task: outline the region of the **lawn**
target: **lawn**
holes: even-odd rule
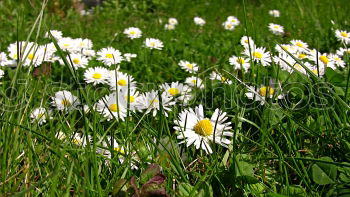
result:
[[[175,0],[105,0],[98,6],[89,8],[77,0],[1,0],[0,8],[0,196],[226,196],[350,196],[350,182],[350,83],[350,37],[349,4],[347,0],[235,0],[229,1]]]

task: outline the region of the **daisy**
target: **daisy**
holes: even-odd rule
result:
[[[335,69],[337,68],[335,67],[340,67],[344,68],[345,67],[345,63],[338,55],[332,54],[329,56],[330,61],[334,63],[332,67],[330,68]]]
[[[261,65],[266,66],[270,65],[271,59],[270,52],[265,52],[266,49],[262,47],[258,48],[254,48],[256,47],[250,49],[246,48],[245,49],[243,53],[243,54],[250,58],[251,57],[253,61],[255,61],[259,63],[261,63]]]
[[[79,39],[74,39],[75,45],[78,51],[80,51],[86,49],[91,49],[93,45],[92,41],[90,39],[86,39],[78,38]]]
[[[19,59],[23,64],[23,66],[29,66],[34,65],[35,67],[40,65],[42,63],[43,57],[39,50],[39,45],[35,43],[31,42],[26,42],[22,41],[24,42],[19,42],[17,47],[17,42],[15,43],[10,44],[8,48],[9,53],[9,57],[14,60],[15,60]]]
[[[228,21],[226,21],[222,24],[224,27],[224,29],[232,31],[233,29],[234,31],[235,26],[232,22]]]
[[[125,88],[123,88],[118,92],[119,100],[119,101],[124,104],[122,105],[127,107],[129,102],[129,109],[134,112],[137,111],[141,111],[143,108],[143,104],[142,106],[141,99],[142,99],[140,93],[135,89],[137,88],[132,88],[128,89],[126,86]],[[129,95],[131,96],[128,96]]]
[[[270,31],[274,34],[277,35],[283,35],[284,33],[284,29],[281,25],[270,23],[269,22],[269,26],[268,26]]]
[[[346,54],[348,54],[350,57],[350,48],[340,48],[336,51],[337,55],[340,55],[338,56],[342,57]]]
[[[225,21],[229,22],[234,26],[238,26],[240,23],[240,21],[234,16],[230,16],[226,18],[228,19]]]
[[[140,38],[142,36],[142,32],[139,28],[133,27],[128,27],[130,28],[125,29],[123,33],[129,38],[131,39]]]
[[[127,62],[131,62],[132,57],[133,58],[136,58],[137,56],[137,54],[127,53],[126,53],[122,56],[124,56],[124,58]]]
[[[228,79],[224,76],[223,75],[213,71],[212,73],[211,73],[209,78],[212,80],[218,80],[222,82],[222,83],[231,84],[232,84],[232,81]]]
[[[194,17],[194,22],[195,24],[200,26],[204,26],[206,22],[203,18],[199,17]]]
[[[73,53],[69,55],[66,58],[72,65],[75,69],[81,68],[85,68],[86,67],[88,63],[88,59],[84,56],[83,56],[80,54]]]
[[[4,77],[5,72],[4,71],[0,69],[0,79]]]
[[[179,144],[186,143],[187,148],[193,144],[197,149],[201,148],[208,154],[214,153],[211,148],[211,143],[215,142],[220,145],[227,148],[231,141],[226,137],[232,137],[233,133],[229,131],[231,129],[230,122],[224,122],[229,118],[226,116],[226,112],[216,109],[210,119],[204,116],[203,106],[199,105],[193,110],[192,108],[183,110],[179,115],[177,120],[174,121],[174,129],[179,133],[176,139],[182,140]]]
[[[318,50],[312,49],[314,50],[309,51],[309,59],[315,63],[313,64],[318,64],[320,68],[321,67],[325,69],[327,67],[331,67],[331,69],[334,65],[334,62],[330,60],[329,56],[325,53],[322,54],[317,51]]]
[[[46,121],[49,115],[48,111],[44,108],[43,107],[40,107],[36,108],[31,112],[30,117],[32,119],[40,125],[42,125],[42,124],[46,123]]]
[[[176,18],[169,18],[168,20],[168,24],[173,25],[174,26],[178,24],[178,22]]]
[[[178,65],[184,70],[190,73],[192,73],[197,72],[199,68],[196,63],[190,63],[189,61],[181,60]]]
[[[0,66],[7,66],[8,65],[10,61],[8,60],[7,56],[4,52],[0,52]]]
[[[346,44],[350,44],[350,32],[349,32],[342,30],[336,30],[335,33],[337,39],[342,42]]]
[[[152,38],[146,38],[146,41],[145,39],[144,44],[146,48],[155,49],[162,50],[163,46],[163,42],[158,39]]]
[[[56,92],[54,97],[52,97],[52,105],[58,109],[58,110],[62,111],[66,110],[69,111],[73,109],[80,104],[78,98],[71,93],[71,92],[64,90],[65,91],[60,91]]]
[[[82,55],[84,55],[89,61],[93,56],[94,58],[96,54],[95,50],[91,49],[86,49],[82,50]]]
[[[85,147],[87,144],[87,139],[90,143],[92,141],[92,137],[91,136],[87,136],[87,137],[80,133],[76,133],[71,137],[70,141],[71,139],[71,143],[76,145],[79,146]]]
[[[144,113],[148,113],[152,112],[152,115],[155,116],[160,109],[160,105],[162,105],[163,110],[164,108],[164,113],[167,118],[168,116],[168,115],[166,111],[171,111],[171,106],[175,105],[175,103],[169,95],[165,92],[164,92],[160,95],[161,99],[161,102],[159,99],[159,92],[154,90],[147,92],[142,96],[141,102],[143,105],[143,109],[146,109],[146,112]]]
[[[249,44],[250,46],[250,48],[255,48],[254,40],[250,37],[244,36],[243,36],[240,41],[241,45],[245,48],[249,48]]]
[[[114,64],[118,64],[122,62],[124,58],[123,57],[120,51],[115,49],[111,47],[107,47],[109,48],[103,48],[97,52],[97,60],[99,60],[101,61],[106,65],[110,66]]]
[[[166,83],[161,85],[161,87],[164,91],[169,97],[173,97],[175,101],[180,101],[184,103],[185,105],[192,97],[191,93],[190,95],[191,88],[188,86],[184,84],[177,82],[173,82],[170,84]]]
[[[280,17],[280,14],[279,10],[270,10],[269,12],[269,16],[270,15],[274,17]]]
[[[291,40],[291,44],[297,48],[297,51],[301,52],[309,50],[308,49],[308,44],[300,40]]]
[[[109,71],[105,68],[101,67],[97,67],[93,68],[88,68],[84,73],[84,79],[86,82],[87,83],[91,83],[94,85],[100,84],[104,84],[107,83],[110,76],[110,75]]]
[[[271,98],[273,98],[274,95],[277,94],[277,90],[274,88],[270,86],[265,86],[263,85],[259,88],[257,88],[252,86],[248,88],[248,92],[244,94],[249,98],[247,99],[249,99],[257,101],[260,101],[262,106],[266,101],[266,97]],[[277,98],[279,99],[281,99],[285,96],[281,95],[278,95]]]
[[[57,60],[57,56],[54,54],[57,50],[54,44],[53,43],[49,43],[44,45],[43,45],[39,47],[38,52],[40,55],[41,53],[41,57],[44,62],[53,62]]]
[[[55,30],[51,30],[48,32],[45,33],[45,38],[50,38],[49,32],[50,32],[53,37],[57,40],[61,39],[63,34],[62,33],[61,31]]]
[[[167,30],[174,30],[175,29],[175,25],[169,24],[165,24],[164,28]]]
[[[284,53],[288,55],[289,54],[285,52],[288,51],[289,53],[296,54],[298,50],[299,49],[295,46],[290,44],[284,44],[278,45],[278,43],[275,47],[275,50],[280,53]],[[301,53],[305,53],[304,50],[303,52],[299,52]]]
[[[239,57],[233,56],[229,58],[229,63],[234,66],[234,70],[235,69],[241,70],[239,69],[243,68],[245,72],[246,71],[250,68],[250,64],[247,58],[246,60],[244,57]]]
[[[203,81],[200,78],[193,76],[192,77],[188,77],[185,79],[185,83],[188,85],[192,87],[196,87],[201,89],[205,88],[204,87]]]
[[[111,94],[106,96],[99,100],[97,104],[96,105],[96,111],[100,112],[103,116],[107,118],[108,121],[112,119],[117,119],[117,120],[121,119],[123,122],[126,115],[126,108],[118,98],[116,93],[115,92]]]
[[[76,49],[76,44],[72,38],[68,37],[64,37],[57,41],[59,42],[57,43],[60,48],[64,51],[69,51],[67,52],[73,53]]]
[[[125,73],[116,70],[113,70],[109,71],[109,73],[110,76],[108,80],[109,80],[109,86],[110,86],[112,90],[116,90],[116,89],[120,90],[122,88],[126,88],[130,87],[131,88],[136,87],[136,82],[135,82],[133,77]],[[129,83],[130,81],[130,85]]]

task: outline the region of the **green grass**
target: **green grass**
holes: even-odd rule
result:
[[[349,57],[345,57],[347,68],[334,71],[328,70],[324,78],[310,77],[296,73],[290,74],[279,69],[277,65],[269,67],[256,66],[250,73],[244,74],[233,70],[227,61],[231,55],[239,55],[242,48],[239,43],[241,37],[247,33],[253,38],[256,44],[273,51],[276,44],[288,43],[291,39],[300,39],[322,52],[333,53],[342,46],[333,35],[336,28],[350,30],[348,0],[329,1],[325,0],[305,0],[285,1],[281,0],[209,1],[151,1],[109,1],[102,7],[95,8],[92,16],[81,16],[72,10],[69,2],[60,1],[64,17],[59,16],[51,0],[44,9],[40,0],[22,1],[5,0],[0,2],[0,51],[6,51],[8,45],[18,40],[28,40],[43,44],[52,40],[44,37],[44,33],[50,29],[61,30],[65,36],[92,39],[96,51],[110,45],[124,53],[130,52],[139,55],[130,63],[124,63],[120,65],[122,71],[132,75],[141,84],[140,91],[148,91],[165,82],[182,81],[190,75],[182,70],[177,64],[182,59],[196,62],[200,67],[199,75],[206,83],[206,90],[197,90],[189,108],[204,104],[208,116],[212,114],[215,108],[220,108],[228,113],[234,135],[231,146],[227,149],[218,145],[212,146],[214,153],[210,155],[191,146],[179,145],[173,126],[179,112],[188,107],[176,105],[167,117],[159,113],[154,118],[151,114],[133,113],[123,121],[106,121],[96,112],[86,113],[79,109],[66,114],[53,110],[53,118],[41,126],[31,121],[30,112],[41,105],[50,109],[51,96],[60,89],[72,91],[83,103],[91,106],[109,91],[106,87],[96,88],[83,82],[83,70],[73,70],[67,61],[65,66],[53,62],[51,76],[33,77],[33,67],[4,68],[6,73],[0,86],[0,196],[101,196],[116,195],[121,183],[126,183],[123,190],[132,188],[130,180],[135,176],[139,187],[155,174],[145,172],[150,163],[155,163],[162,167],[162,173],[166,178],[163,186],[170,196],[343,196],[349,195],[350,175],[349,94],[345,93],[348,86]],[[89,143],[84,147],[77,146],[69,140],[59,141],[55,135],[60,131],[69,136],[78,133],[91,135],[94,142],[101,140],[106,136],[111,136],[130,153],[138,155],[137,170],[131,170],[132,154],[125,155],[123,164],[119,162],[118,154],[114,153],[109,165],[105,165],[105,158],[96,152],[96,143]],[[248,100],[244,95],[244,84],[266,84],[271,79],[279,79],[290,91],[289,102],[267,103],[263,106]],[[142,47],[143,41],[147,36],[162,40],[165,46],[162,51],[151,51]],[[234,82],[230,86],[208,80],[209,74],[216,69]],[[233,32],[224,30],[221,25],[229,15],[235,16],[242,22]],[[144,32],[141,39],[129,40],[122,33],[124,29],[132,26],[138,27]],[[271,22],[283,25],[287,33],[284,37],[272,35],[266,26]],[[164,23],[170,17],[178,18],[179,24],[174,31],[164,31]],[[192,23],[195,16],[202,16],[208,23],[201,29]],[[281,18],[275,18],[268,15],[270,9],[281,10]],[[91,60],[89,67],[103,65],[95,60]]]

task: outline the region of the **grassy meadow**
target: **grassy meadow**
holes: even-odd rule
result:
[[[350,196],[350,66],[350,8],[348,0],[232,0],[194,1],[178,0],[106,0],[99,6],[83,9],[78,1],[60,0],[1,0],[0,8],[0,196],[204,196],[268,196],[272,197],[295,196]],[[279,16],[268,13],[272,10],[279,10]]]

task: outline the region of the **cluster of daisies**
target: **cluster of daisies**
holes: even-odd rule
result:
[[[200,67],[197,63],[182,59],[178,63],[179,67],[191,75],[182,82],[178,81],[162,84],[157,88],[147,92],[141,92],[134,77],[120,70],[119,65],[124,62],[130,62],[133,58],[137,58],[137,54],[124,53],[112,47],[103,48],[97,51],[93,49],[93,43],[90,39],[63,37],[62,31],[52,30],[45,35],[55,39],[59,47],[65,55],[68,62],[72,68],[82,72],[85,83],[94,86],[105,86],[111,91],[92,104],[85,104],[78,97],[68,90],[57,91],[51,98],[51,106],[63,114],[76,110],[86,113],[99,113],[102,121],[123,121],[134,113],[150,114],[154,116],[161,113],[168,117],[174,106],[179,105],[185,107],[174,121],[174,129],[181,145],[185,143],[187,147],[193,145],[198,149],[202,149],[207,153],[212,153],[211,143],[215,142],[220,145],[226,147],[230,144],[232,135],[231,124],[228,120],[227,114],[219,109],[215,110],[211,117],[206,116],[203,106],[199,105],[194,108],[186,108],[186,104],[193,99],[195,89],[203,89],[205,85],[199,75]],[[244,73],[248,72],[255,66],[266,66],[278,65],[281,69],[291,73],[296,71],[309,76],[307,69],[320,77],[324,75],[326,68],[336,69],[345,67],[345,63],[342,58],[345,54],[350,54],[350,48],[341,48],[334,54],[321,53],[314,49],[309,48],[308,44],[300,40],[293,40],[286,44],[276,45],[275,52],[268,52],[266,48],[257,46],[251,37],[243,36],[240,41],[242,48],[241,55],[229,57],[229,62],[235,70],[240,70]],[[15,42],[8,47],[8,53],[0,52],[0,66],[39,66],[44,62],[58,62],[64,67],[64,61],[58,55],[58,50],[53,42],[42,45],[31,42]],[[274,98],[282,99],[284,96],[279,87],[261,85],[260,87],[247,86],[246,97],[264,104],[265,100]],[[110,158],[113,152],[111,148],[122,155],[126,154],[124,147],[118,145],[117,141],[108,135],[106,138],[98,141],[103,149],[98,149],[98,153]],[[34,109],[30,115],[34,122],[43,125],[53,116],[54,111],[41,106]],[[57,139],[66,139],[75,144],[84,146],[91,140],[92,136],[85,136],[78,132],[69,137],[62,132],[58,132]],[[154,38],[145,38],[143,46],[151,50],[162,50],[164,46],[161,40]],[[122,32],[128,39],[141,39],[142,31],[136,27],[129,27]],[[232,84],[233,82],[223,74],[213,71],[208,78],[224,84]],[[241,23],[235,16],[229,16],[223,24],[224,29],[232,30]],[[350,43],[350,32],[336,30],[335,35],[345,46]],[[164,29],[173,30],[178,24],[177,18],[169,18]],[[275,24],[269,24],[276,34],[283,34],[283,28]],[[201,26],[205,25],[205,20],[199,17],[194,17],[194,24]],[[101,62],[102,66],[91,67],[90,60],[95,60]],[[279,10],[272,10],[268,13],[276,18],[280,16]],[[0,70],[0,78],[4,76],[4,71]],[[124,157],[119,157],[122,163]]]

